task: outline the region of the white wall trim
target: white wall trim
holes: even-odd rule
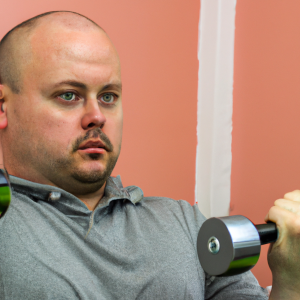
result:
[[[198,97],[197,136],[198,140],[196,162],[196,186],[195,191],[196,201],[202,213],[207,217],[228,215],[230,203],[231,152],[232,110],[233,73],[234,51],[235,15],[236,0],[201,0],[199,28],[199,37],[198,56],[199,62],[198,85]]]

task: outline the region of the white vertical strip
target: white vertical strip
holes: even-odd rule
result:
[[[229,215],[230,197],[231,154],[232,110],[233,70],[234,48],[235,13],[236,0],[201,0],[201,7],[199,29],[199,45],[198,50],[199,68],[198,91],[198,116],[197,133],[198,139],[196,163],[196,200],[201,211],[206,217]]]

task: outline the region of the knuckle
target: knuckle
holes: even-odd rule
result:
[[[276,213],[277,209],[277,207],[276,206],[272,206],[269,211],[269,215],[271,216]]]
[[[274,206],[281,206],[285,203],[286,199],[278,199],[274,202]]]
[[[284,195],[284,198],[288,199],[299,200],[300,200],[300,190],[296,190],[289,192]]]
[[[285,193],[283,198],[286,198],[284,199],[289,198],[293,195],[294,191],[292,192]]]

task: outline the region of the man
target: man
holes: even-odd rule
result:
[[[135,186],[123,188],[120,178],[109,177],[120,153],[122,133],[122,91],[119,59],[116,51],[106,33],[95,23],[83,16],[70,12],[51,12],[34,18],[17,26],[2,39],[0,46],[0,97],[1,103],[0,124],[4,163],[12,184],[12,202],[6,214],[0,220],[0,299],[268,299],[267,292],[259,286],[251,273],[225,278],[215,278],[204,274],[197,257],[196,242],[198,231],[204,219],[196,206],[192,207],[186,202],[163,198],[144,198],[141,190]],[[271,299],[299,299],[298,242],[299,226],[299,192],[293,192],[277,202],[265,219],[277,222],[280,233],[279,240],[270,251],[270,263],[274,277]]]

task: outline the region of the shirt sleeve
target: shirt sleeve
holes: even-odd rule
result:
[[[223,277],[214,277],[213,280],[206,281],[205,299],[222,300],[228,299],[233,300],[242,300],[240,299],[255,300],[262,299],[266,300],[269,298],[267,290],[259,286],[259,285],[253,274],[249,271],[242,274],[237,275],[233,276]]]
[[[268,291],[260,286],[258,282],[252,273],[249,271],[239,275],[223,277],[217,277],[206,274],[205,291],[205,299],[210,300],[223,300],[227,299],[234,300],[268,300]],[[206,218],[201,213],[197,205],[191,206],[188,202],[181,200],[177,201],[181,208],[182,213],[188,228],[197,252],[197,239],[199,230]],[[198,261],[200,269],[202,269],[199,261]]]

